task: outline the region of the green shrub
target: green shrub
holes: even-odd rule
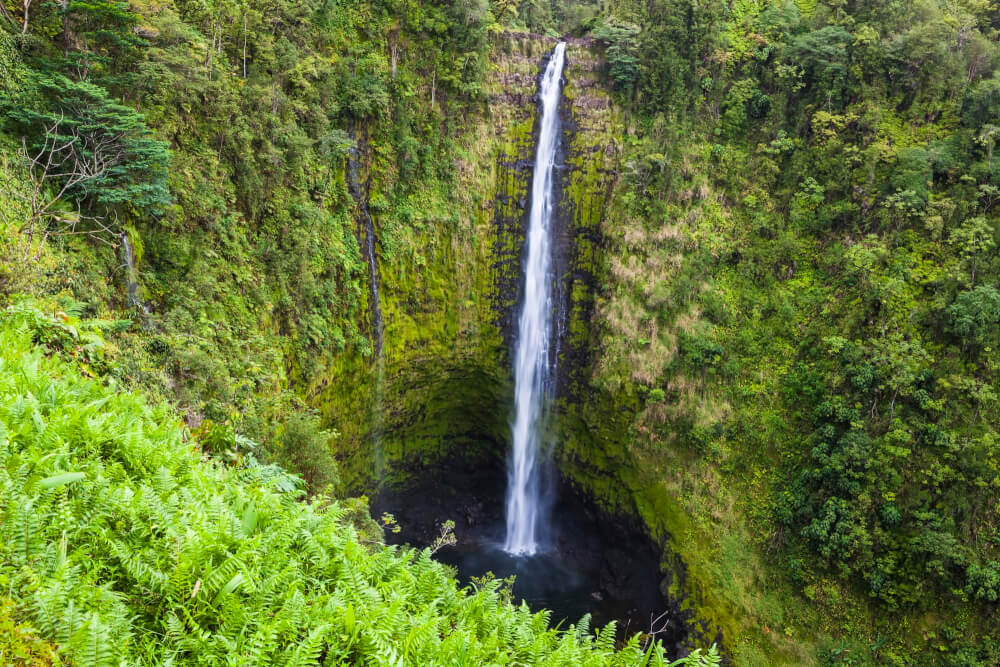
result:
[[[337,465],[331,449],[331,441],[336,437],[336,433],[322,428],[319,418],[313,415],[296,414],[291,417],[281,426],[277,440],[279,450],[278,455],[282,463],[290,469],[298,471],[305,479],[311,489],[321,491],[329,487],[335,488],[338,482]]]
[[[36,667],[59,666],[64,664],[57,653],[56,647],[40,638],[35,630],[26,624],[16,621],[14,617],[17,612],[15,602],[7,598],[0,598],[0,664],[15,667]]]

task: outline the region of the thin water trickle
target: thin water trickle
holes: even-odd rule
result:
[[[513,443],[508,470],[505,552],[515,555],[528,556],[536,554],[540,547],[538,531],[546,522],[542,500],[541,467],[544,402],[553,365],[550,355],[550,344],[553,334],[553,268],[552,254],[553,172],[560,141],[559,108],[566,43],[559,43],[554,50],[540,83],[541,119],[532,189],[525,269],[525,284],[523,306],[520,314],[515,357],[515,416],[513,426]]]
[[[128,233],[123,231],[120,236],[122,247],[122,251],[126,274],[126,289],[129,305],[141,311],[144,315],[149,316],[151,313],[145,303],[139,298],[138,293],[139,285],[138,276],[133,249]]]
[[[375,478],[381,482],[384,470],[384,455],[382,443],[384,424],[383,412],[385,376],[384,339],[384,326],[380,300],[374,225],[366,203],[362,200],[361,210],[364,218],[369,274],[372,321],[372,340],[375,369],[375,378],[373,402],[373,438],[375,461]]]
[[[372,435],[375,463],[375,479],[382,480],[384,465],[384,455],[382,446],[384,386],[385,382],[384,325],[380,300],[374,223],[368,207],[368,196],[366,190],[362,185],[360,175],[360,149],[356,147],[351,149],[348,158],[348,187],[357,205],[364,236],[360,242],[364,244],[363,253],[366,257],[369,273],[369,292],[372,332],[371,339],[375,368],[375,378],[372,411],[373,416]]]

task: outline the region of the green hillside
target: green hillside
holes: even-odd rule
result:
[[[666,664],[659,645],[644,645],[637,636],[615,653],[614,626],[591,633],[586,619],[563,631],[549,630],[549,615],[513,605],[501,580],[484,580],[473,589],[459,590],[451,572],[424,551],[381,546],[380,528],[368,516],[364,501],[339,501],[323,495],[302,500],[301,479],[259,461],[247,450],[229,467],[206,458],[172,411],[86,375],[101,355],[101,333],[86,322],[48,316],[29,306],[13,306],[0,319],[0,518],[0,578],[6,598],[2,621],[21,617],[58,646],[61,658],[74,665],[167,664],[278,664],[285,665],[420,664],[475,665],[494,664],[611,665]],[[0,656],[17,664],[19,652],[45,664],[46,650],[33,647],[27,631],[0,639]],[[693,655],[680,664],[712,664]]]
[[[83,663],[89,638],[110,663],[230,660],[282,664],[297,650],[322,662],[489,663],[556,663],[636,659],[635,645],[612,658],[609,634],[546,632],[544,619],[506,606],[500,583],[462,595],[446,571],[420,552],[385,550],[365,503],[345,498],[406,487],[455,461],[501,470],[510,438],[511,362],[537,123],[539,69],[559,38],[567,40],[559,177],[561,338],[553,458],[564,483],[607,521],[636,528],[661,558],[660,590],[690,613],[693,643],[707,647],[717,638],[734,665],[990,665],[1000,663],[1000,255],[997,251],[1000,191],[1000,8],[991,0],[266,0],[0,0],[0,307],[6,308],[0,362],[5,443],[0,563],[0,650]]]

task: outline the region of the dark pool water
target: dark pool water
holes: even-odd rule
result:
[[[552,626],[575,624],[585,613],[592,616],[592,629],[616,620],[619,638],[649,630],[651,619],[667,612],[672,622],[667,632],[661,636],[671,653],[682,653],[688,634],[686,622],[677,604],[662,595],[659,549],[632,526],[602,515],[584,498],[567,488],[561,488],[552,506],[552,521],[547,531],[546,549],[533,557],[513,556],[503,551],[503,471],[454,464],[446,470],[429,471],[408,488],[380,492],[372,498],[373,515],[392,512],[402,530],[398,533],[387,532],[387,541],[422,547],[430,545],[444,520],[456,521],[457,546],[441,548],[434,558],[456,568],[460,582],[467,584],[489,572],[500,579],[515,575],[513,594],[534,610],[550,609]]]
[[[551,550],[531,556],[513,556],[503,551],[501,541],[473,539],[463,539],[456,547],[446,547],[436,554],[437,559],[456,568],[460,580],[466,584],[488,572],[499,578],[515,577],[513,592],[516,599],[525,601],[532,610],[548,609],[552,612],[550,621],[553,626],[565,627],[577,623],[584,614],[592,614],[591,627],[602,626],[612,621],[623,623],[622,632],[629,634],[647,629],[648,620],[645,616],[645,609],[652,609],[661,604],[656,581],[650,581],[652,593],[643,600],[633,599],[631,595],[615,597],[602,588],[600,571],[569,561],[559,551]]]

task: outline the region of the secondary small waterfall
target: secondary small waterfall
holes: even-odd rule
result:
[[[144,302],[139,298],[138,293],[139,284],[135,258],[130,238],[127,232],[123,231],[120,236],[122,252],[122,257],[126,273],[126,277],[125,284],[129,305],[139,310],[147,317],[150,315],[150,311]]]
[[[359,236],[363,233],[364,237],[358,241],[363,244],[362,251],[367,262],[369,275],[369,291],[372,333],[371,337],[376,373],[372,408],[373,412],[373,424],[372,429],[375,460],[375,479],[381,480],[384,464],[384,457],[382,445],[384,388],[385,380],[384,335],[384,325],[380,301],[374,224],[368,206],[368,194],[362,184],[360,176],[360,148],[351,148],[348,160],[348,186],[358,208],[361,227]]]
[[[542,442],[544,405],[553,363],[550,352],[553,335],[553,259],[552,254],[553,172],[560,141],[559,106],[566,45],[560,42],[553,52],[540,82],[541,118],[532,188],[525,268],[525,287],[517,334],[515,358],[515,411],[512,449],[508,464],[505,551],[517,555],[534,555],[539,549],[538,529],[545,523],[541,484]]]

